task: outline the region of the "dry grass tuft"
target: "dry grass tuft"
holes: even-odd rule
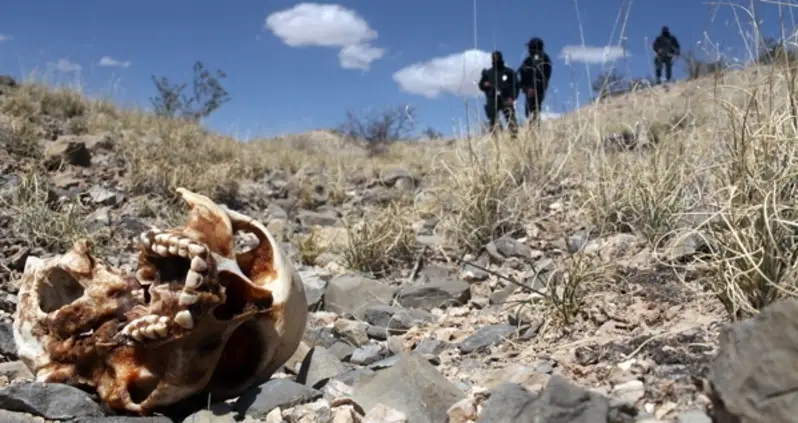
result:
[[[398,204],[389,204],[388,206],[369,212],[361,219],[354,223],[345,222],[348,234],[348,245],[344,253],[345,265],[351,269],[380,275],[413,262],[418,249],[412,222]]]
[[[60,201],[46,185],[42,183],[36,171],[20,175],[19,185],[3,193],[0,197],[0,214],[9,220],[12,232],[18,235],[27,242],[30,247],[41,247],[47,249],[69,249],[77,239],[91,238],[84,225],[84,218],[86,211],[79,203],[72,201]]]

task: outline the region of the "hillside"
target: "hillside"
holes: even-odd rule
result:
[[[793,70],[761,66],[648,90],[586,107],[528,131],[517,140],[502,138],[392,144],[387,152],[373,156],[325,131],[243,144],[188,123],[125,110],[66,91],[2,79],[0,89],[0,224],[4,235],[0,240],[1,375],[0,412],[24,422],[96,417],[92,407],[54,408],[56,395],[78,405],[88,394],[24,383],[32,376],[19,360],[11,329],[21,275],[30,256],[43,258],[66,253],[78,239],[90,239],[96,256],[130,274],[136,271],[136,238],[152,225],[163,229],[184,225],[188,209],[175,190],[182,186],[263,222],[291,258],[303,280],[311,311],[302,345],[276,376],[256,395],[202,412],[204,401],[151,421],[198,421],[233,421],[234,409],[252,421],[280,422],[437,421],[521,422],[533,415],[548,415],[547,422],[683,422],[733,422],[732,415],[761,416],[750,421],[774,422],[797,411],[787,398],[774,398],[772,392],[787,392],[798,344],[791,330],[798,306],[788,302],[734,330],[728,345],[720,344],[721,329],[733,320],[751,317],[763,306],[795,292],[796,145],[797,126],[791,109]],[[614,139],[631,140],[634,148],[617,148]],[[389,420],[390,412],[408,418]]]

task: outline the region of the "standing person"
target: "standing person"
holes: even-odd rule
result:
[[[492,53],[492,67],[489,69],[483,69],[481,78],[478,84],[479,88],[486,94],[486,101],[485,110],[488,118],[491,131],[495,129],[502,129],[501,124],[497,119],[498,110],[500,109],[505,118],[508,122],[508,126],[514,138],[517,133],[517,121],[514,102],[517,97],[519,89],[515,72],[511,69],[505,66],[503,55],[499,50]]]
[[[665,73],[667,82],[671,82],[672,70],[672,62],[673,58],[680,55],[680,46],[678,40],[670,32],[668,26],[663,26],[660,34],[655,40],[652,47],[655,53],[655,68],[656,84],[661,84],[662,66],[665,65]]]
[[[517,72],[520,80],[519,84],[520,88],[525,95],[525,117],[529,120],[530,113],[533,115],[533,119],[539,123],[541,108],[553,70],[552,62],[544,49],[544,42],[539,37],[534,37],[527,42],[528,52],[528,56],[519,68]]]

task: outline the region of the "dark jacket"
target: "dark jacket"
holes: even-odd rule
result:
[[[519,84],[520,88],[524,90],[528,88],[545,91],[547,89],[552,73],[552,63],[546,52],[537,52],[529,55],[518,69]]]
[[[483,69],[481,78],[478,85],[480,89],[487,95],[489,101],[491,101],[497,96],[503,100],[509,98],[517,98],[520,89],[515,72],[510,68],[506,66],[501,70],[496,70],[494,66],[488,69]],[[490,87],[485,86],[485,82],[490,82]]]
[[[652,47],[656,54],[661,57],[668,57],[680,54],[680,46],[678,40],[674,36],[670,34],[660,34],[655,40]]]

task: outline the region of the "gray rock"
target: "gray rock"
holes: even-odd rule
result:
[[[402,180],[407,180],[406,183],[410,183],[413,187],[416,181],[412,174],[406,169],[397,167],[391,167],[383,170],[380,176],[380,182],[385,185],[390,187],[395,185]]]
[[[643,382],[635,379],[614,386],[611,394],[622,402],[633,405],[645,395],[645,386]]]
[[[478,330],[472,335],[464,339],[456,345],[461,352],[466,354],[504,341],[516,332],[516,327],[508,324],[498,324],[483,327]]]
[[[355,349],[349,361],[354,364],[367,365],[378,361],[386,357],[389,352],[379,344],[371,344]]]
[[[173,420],[167,417],[163,416],[140,417],[136,416],[110,416],[106,417],[99,417],[83,418],[79,419],[79,422],[84,423],[173,423]],[[222,423],[233,422],[236,420],[190,420],[186,419],[185,422],[190,423]]]
[[[236,422],[235,413],[232,407],[226,403],[222,402],[214,404],[208,409],[203,409],[198,411],[183,419],[182,423],[232,423]]]
[[[322,392],[320,391],[286,379],[273,379],[259,386],[246,392],[235,402],[234,409],[241,415],[246,415],[256,418],[263,418],[272,410],[277,407],[284,408],[292,407],[304,403],[314,401],[322,397]]]
[[[376,205],[387,204],[397,200],[401,198],[401,191],[389,189],[383,186],[376,186],[369,189],[364,192],[360,200],[361,204],[372,204]]]
[[[588,231],[580,231],[568,237],[567,242],[567,246],[568,252],[572,254],[581,251],[587,244],[590,238]]]
[[[369,340],[367,333],[368,324],[364,322],[360,321],[344,319],[338,319],[334,324],[334,328],[335,332],[355,346],[359,346],[367,344]]]
[[[297,217],[301,225],[306,227],[319,226],[333,226],[338,222],[339,218],[334,212],[318,212],[307,210],[300,210]]]
[[[15,359],[17,356],[17,348],[13,333],[13,329],[10,322],[0,322],[0,354],[8,358]]]
[[[21,382],[12,384],[0,390],[0,409],[19,412],[23,412],[43,417],[52,420],[61,420],[75,418],[100,417],[105,415],[101,407],[84,392],[69,385],[54,383],[30,382]]]
[[[487,280],[490,276],[490,273],[485,270],[489,265],[489,257],[487,254],[483,254],[473,263],[480,267],[477,267],[468,263],[464,263],[461,265],[460,274],[463,280],[470,282],[478,282]]]
[[[341,374],[347,370],[345,365],[334,355],[322,346],[317,346],[312,348],[305,357],[302,363],[296,379],[297,382],[316,389],[320,389],[328,379]]]
[[[533,253],[532,249],[528,246],[508,236],[504,236],[491,242],[485,247],[487,252],[495,258],[500,260],[503,259],[515,257],[527,260],[532,259]]]
[[[405,331],[413,326],[436,321],[436,317],[430,313],[420,310],[406,309],[384,305],[371,305],[365,308],[363,315],[364,320],[372,325],[399,331]]]
[[[410,286],[400,291],[397,296],[397,302],[404,307],[426,310],[431,310],[434,308],[465,304],[471,299],[471,293],[469,284],[463,281],[451,278],[439,279],[422,285],[414,286]]]
[[[398,331],[394,330],[390,330],[387,328],[379,326],[369,326],[366,331],[367,335],[370,339],[374,339],[383,341],[387,340],[389,336],[393,333],[394,334],[399,333],[406,332],[406,330],[402,330]]]
[[[329,279],[331,275],[323,269],[315,268],[299,270],[298,273],[303,282],[305,290],[305,294],[307,301],[309,310],[315,310],[323,298]]]
[[[283,208],[278,205],[274,203],[269,203],[267,208],[270,218],[274,219],[278,219],[287,220],[289,216],[287,212]]]
[[[402,353],[395,366],[379,371],[372,377],[362,378],[354,387],[352,398],[367,412],[375,406],[381,403],[404,413],[407,417],[408,421],[416,423],[437,423],[447,421],[447,411],[450,406],[465,397],[464,393],[442,375],[420,355]]]
[[[28,414],[18,413],[5,410],[0,410],[0,422],[7,423],[39,423],[40,420]]]
[[[32,373],[25,364],[20,361],[12,361],[0,363],[0,375],[4,375],[8,377],[12,380],[25,378],[30,379],[34,377]]]
[[[704,234],[698,231],[688,230],[680,230],[665,244],[663,255],[665,259],[671,261],[676,262],[690,258],[700,252],[709,252],[709,248],[712,241],[708,234]]]
[[[367,368],[357,369],[351,370],[340,375],[334,379],[343,383],[349,386],[354,386],[362,380],[369,379],[375,375],[375,371]]]
[[[337,341],[330,346],[328,352],[340,360],[348,360],[351,356],[353,352],[356,347],[341,341]]]
[[[610,410],[609,401],[606,397],[577,386],[559,375],[552,375],[545,389],[536,397],[524,389],[522,385],[511,383],[499,385],[484,407],[478,423],[519,423],[533,421],[537,421],[549,423],[599,423],[608,422],[608,417]]]
[[[693,410],[685,412],[677,414],[675,423],[713,423],[712,419],[703,411],[699,410]]]
[[[533,404],[537,396],[525,388],[520,384],[516,383],[504,382],[494,388],[489,399],[485,403],[476,423],[519,423],[529,421],[534,421]]]
[[[798,413],[798,402],[794,398],[795,382],[798,378],[798,368],[794,365],[798,357],[798,300],[791,299],[780,301],[764,308],[756,317],[725,327],[720,336],[719,352],[711,366],[709,378],[713,387],[715,404],[712,412],[717,423],[730,423],[734,421],[779,422],[793,421]]]
[[[59,140],[48,144],[45,150],[45,158],[44,165],[49,169],[56,169],[61,166],[66,165],[70,165],[82,167],[87,167],[91,166],[91,153],[83,142],[68,140]]]
[[[362,318],[364,310],[367,306],[375,304],[389,304],[397,289],[358,273],[349,273],[334,278],[329,282],[325,296],[325,309],[344,316],[353,315],[358,318]]]
[[[424,338],[416,345],[413,351],[419,354],[425,354],[438,355],[452,346],[449,342],[431,338]]]
[[[95,185],[90,188],[87,193],[92,203],[96,205],[107,206],[114,206],[126,200],[124,194],[117,192]]]

